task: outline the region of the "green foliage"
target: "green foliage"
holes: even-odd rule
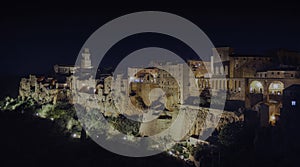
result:
[[[38,114],[39,112],[39,116],[43,118],[47,118],[48,115],[50,115],[48,114],[52,112],[54,107],[53,106],[52,104],[45,104],[47,105],[43,105],[42,108],[38,109],[37,112]]]
[[[68,103],[57,103],[53,108],[52,110],[48,110],[47,117],[47,118],[55,120],[55,122],[58,126],[59,131],[63,132],[64,133],[74,133],[79,132],[83,129],[82,128],[79,121],[77,119],[76,112],[74,106]]]
[[[193,155],[195,154],[195,150],[196,150],[194,146],[192,145],[187,145],[187,149],[190,154]]]
[[[90,111],[86,111],[82,108],[79,107],[78,110],[81,112],[78,112],[79,116],[84,124],[84,126],[86,130],[88,135],[94,134],[101,135],[106,135],[106,133],[105,133],[108,129],[109,128],[105,122],[103,114],[98,110],[96,109],[91,109]]]
[[[24,101],[23,102],[19,107],[19,110],[24,110],[26,112],[32,112],[38,109],[39,107],[40,109],[40,105],[37,104],[34,100],[30,98],[31,99],[28,99]]]
[[[68,103],[58,103],[51,109],[53,110],[49,110],[47,114],[47,118],[60,119],[58,118],[65,119],[72,118],[76,119],[76,112],[73,105],[72,105]]]
[[[31,113],[39,108],[40,108],[40,104],[39,106],[34,100],[30,98],[25,100],[24,101],[18,98],[13,99],[15,98],[6,97],[6,98],[0,101],[0,110],[5,111],[19,111]]]
[[[0,110],[2,110],[3,109],[5,105],[5,101],[3,100],[1,100],[0,103]]]
[[[107,117],[108,122],[112,124],[113,127],[119,131],[124,134],[128,134],[130,135],[137,136],[139,133],[140,122],[135,121],[127,118],[121,115],[117,116],[119,117]]]
[[[188,158],[189,157],[189,153],[185,153],[183,154],[184,158]]]
[[[183,145],[179,143],[176,143],[173,147],[173,149],[177,152],[181,154],[182,152],[183,154]]]
[[[78,121],[77,114],[84,114],[79,118],[83,119],[80,121],[85,123],[85,127],[87,131],[87,134],[96,134],[103,135],[105,131],[107,131],[109,127],[105,122],[103,114],[99,111],[95,109],[90,109],[88,113],[85,109],[79,107],[80,112],[76,113],[75,107],[71,103],[60,102],[56,104],[46,104],[40,105],[34,100],[30,98],[23,101],[19,99],[13,99],[8,97],[0,102],[1,110],[17,111],[21,111],[26,113],[30,115],[37,113],[39,117],[46,118],[51,120],[55,122],[56,130],[61,133],[81,133],[82,129],[81,123]],[[126,118],[126,117],[120,115],[116,117],[106,117],[107,121],[112,124],[113,127],[122,133],[137,136],[139,132],[140,123]]]
[[[237,147],[240,145],[244,138],[244,134],[245,128],[244,123],[240,122],[236,122],[234,123],[226,124],[220,132],[218,138],[219,138],[219,142],[222,146],[229,147]]]

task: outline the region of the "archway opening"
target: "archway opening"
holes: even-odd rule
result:
[[[252,81],[250,85],[250,93],[257,94],[262,94],[264,90],[262,83],[259,81]]]
[[[284,87],[284,84],[280,81],[274,81],[270,84],[269,89],[269,94],[272,95],[282,95]]]

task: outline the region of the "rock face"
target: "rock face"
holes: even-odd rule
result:
[[[181,106],[180,111],[179,109],[172,111],[174,112],[161,113],[157,118],[150,121],[143,122],[140,127],[140,134],[143,136],[148,136],[159,135],[159,133],[165,133],[170,136],[171,136],[173,140],[178,141],[182,140],[191,135],[201,136],[205,139],[209,136],[208,132],[212,133],[214,129],[218,129],[222,128],[225,124],[244,120],[243,119],[243,116],[239,116],[232,112],[218,110],[184,105],[186,106]],[[144,114],[144,118],[147,117],[151,117],[148,112],[147,114]],[[152,116],[154,117],[158,114],[151,112]]]

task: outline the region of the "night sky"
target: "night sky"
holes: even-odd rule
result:
[[[215,46],[230,46],[234,48],[236,53],[251,54],[262,54],[267,51],[279,48],[300,51],[300,11],[297,4],[245,4],[241,5],[233,4],[217,4],[191,5],[148,4],[122,5],[117,6],[109,5],[96,5],[83,2],[79,4],[46,4],[38,3],[32,4],[20,3],[1,7],[0,14],[1,23],[0,30],[0,49],[1,58],[0,75],[18,75],[25,76],[31,73],[36,74],[42,74],[53,70],[53,64],[74,64],[77,56],[82,46],[89,36],[102,25],[109,21],[122,15],[134,12],[148,10],[156,10],[174,13],[186,18],[198,25],[208,36]]]

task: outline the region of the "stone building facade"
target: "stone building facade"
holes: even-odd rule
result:
[[[91,71],[95,69],[91,66],[90,52],[87,48],[83,50],[81,63],[79,67],[65,66],[54,65],[55,77],[38,77],[31,75],[27,78],[22,78],[20,83],[19,94],[22,99],[31,98],[35,99],[39,103],[55,103],[58,101],[68,101],[72,103],[80,103],[89,104],[89,108],[101,108],[101,112],[109,115],[118,114],[129,115],[142,114],[144,109],[150,106],[153,102],[148,95],[154,90],[161,89],[165,93],[164,110],[169,112],[163,112],[158,117],[154,124],[150,123],[142,124],[141,131],[145,135],[149,135],[162,129],[172,121],[176,110],[178,106],[184,106],[188,108],[192,108],[186,102],[191,97],[199,98],[199,96],[203,91],[208,90],[211,96],[217,96],[220,91],[227,91],[226,99],[233,101],[245,101],[245,108],[251,109],[255,109],[262,112],[267,110],[268,120],[272,121],[274,115],[278,115],[281,106],[283,90],[288,87],[294,84],[300,84],[300,69],[299,64],[295,63],[297,57],[295,53],[281,51],[271,56],[249,55],[241,55],[235,54],[232,48],[226,47],[212,49],[211,61],[194,60],[190,60],[185,64],[166,63],[147,68],[128,68],[127,75],[117,74],[99,79],[92,78]],[[196,135],[201,135],[201,130],[211,125],[203,124],[200,119],[189,133]],[[231,112],[226,112],[223,120],[236,121],[242,119]],[[74,94],[81,96],[84,101],[74,98]],[[76,71],[80,71],[80,75],[76,75]],[[96,102],[90,99],[97,99]]]

